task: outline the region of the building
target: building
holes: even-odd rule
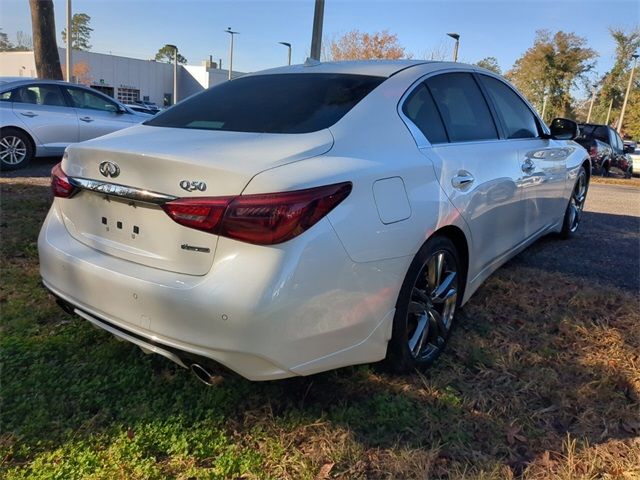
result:
[[[132,103],[138,100],[152,101],[161,107],[173,104],[173,64],[157,62],[153,60],[144,60],[99,53],[73,50],[73,80],[77,83],[88,85],[124,103]],[[199,65],[178,65],[177,80],[178,86],[177,91],[179,100],[228,80],[228,70],[221,70],[210,58]],[[0,76],[12,76],[37,77],[33,52],[0,52]],[[60,47],[58,51],[64,73],[65,67],[66,50]],[[233,77],[241,76],[241,72],[233,72]]]

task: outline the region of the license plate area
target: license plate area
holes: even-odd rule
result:
[[[217,236],[184,227],[172,221],[160,206],[111,197],[95,192],[83,191],[70,199],[60,199],[59,204],[63,219],[69,233],[80,242],[104,253],[155,268],[196,275],[203,275],[210,270],[217,241]],[[199,247],[196,249],[184,249],[183,245]]]

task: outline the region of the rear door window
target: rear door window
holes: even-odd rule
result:
[[[446,132],[441,118],[431,94],[425,85],[423,84],[414,89],[403,105],[403,112],[421,131],[429,141],[431,143],[446,143],[448,140]]]
[[[38,105],[59,106],[66,107],[67,105],[60,89],[57,85],[31,85],[19,88],[13,91],[14,92],[11,96],[11,101],[18,103],[22,103]]]
[[[538,137],[538,126],[535,117],[529,108],[518,95],[511,88],[501,81],[495,78],[485,75],[479,75],[496,109],[505,130],[507,139],[534,138]]]
[[[498,133],[494,121],[484,97],[478,85],[470,73],[449,73],[435,76],[427,79],[426,83],[434,99],[445,126],[450,142],[456,142],[473,141],[498,139]]]

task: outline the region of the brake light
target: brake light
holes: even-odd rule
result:
[[[591,158],[595,158],[597,155],[597,149],[596,145],[592,145],[589,150],[589,154]]]
[[[52,192],[55,197],[66,198],[70,198],[76,192],[76,188],[70,183],[68,178],[62,169],[61,162],[53,167],[51,171],[51,188]]]
[[[164,204],[163,209],[173,220],[182,225],[215,234],[255,244],[270,245],[284,242],[299,235],[314,225],[348,196],[352,188],[351,182],[349,182],[295,191],[269,194],[242,195],[234,197],[198,197],[178,199]]]

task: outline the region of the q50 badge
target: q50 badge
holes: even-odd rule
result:
[[[195,181],[183,180],[178,184],[182,189],[189,192],[196,191],[205,191],[207,187],[205,182],[199,181]]]

